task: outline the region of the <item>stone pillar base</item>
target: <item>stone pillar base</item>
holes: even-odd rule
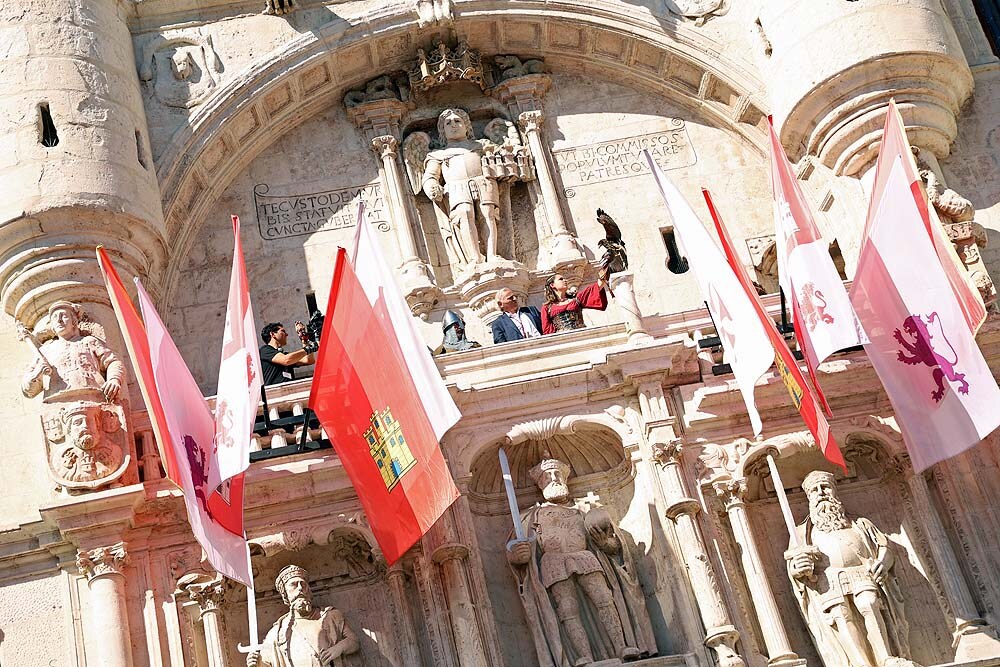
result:
[[[968,625],[959,628],[955,633],[953,645],[956,649],[955,662],[965,662],[1000,657],[1000,642],[993,627],[989,625]]]

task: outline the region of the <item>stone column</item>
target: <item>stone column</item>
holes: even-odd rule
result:
[[[467,546],[457,543],[445,543],[435,549],[431,555],[431,561],[441,566],[444,585],[447,592],[448,604],[457,653],[461,667],[488,667],[489,663],[487,660],[465,571],[464,561],[468,558],[470,552]]]
[[[577,240],[569,231],[561,205],[561,196],[555,184],[553,172],[541,133],[544,116],[541,110],[522,112],[518,117],[518,125],[527,138],[530,151],[535,163],[538,182],[541,189],[547,218],[552,236],[552,256],[553,268],[558,269],[562,264],[576,265],[582,257]]]
[[[746,480],[724,480],[713,483],[713,488],[725,506],[733,533],[740,550],[743,570],[769,657],[768,665],[784,667],[805,666],[807,662],[792,651],[782,620],[782,614],[778,607],[766,575],[745,509]]]
[[[542,137],[542,127],[544,119],[542,99],[551,85],[551,78],[545,74],[529,74],[504,80],[490,90],[490,94],[506,105],[527,139],[530,152],[534,161],[538,184],[541,191],[546,217],[552,237],[550,251],[553,270],[558,271],[580,266],[585,260],[577,240],[569,230],[561,204],[561,196],[556,184],[550,153]]]
[[[396,229],[402,257],[400,268],[403,291],[413,313],[425,318],[442,294],[435,284],[430,268],[419,258],[413,229],[420,229],[420,224],[409,201],[411,196],[399,160],[400,122],[403,115],[410,107],[395,98],[361,103],[347,109],[348,114],[369,141],[376,157],[379,161],[379,171],[391,218]]]
[[[417,636],[410,608],[409,598],[406,588],[406,580],[408,576],[400,561],[388,568],[387,577],[390,594],[396,618],[394,624],[399,641],[400,661],[401,665],[419,665],[421,661],[417,640]]]
[[[131,638],[129,630],[125,590],[125,580],[122,568],[127,561],[126,545],[123,541],[111,546],[78,551],[76,562],[81,574],[87,578],[90,592],[87,623],[95,634],[93,643],[97,648],[100,667],[132,667]]]
[[[653,426],[649,435],[653,450],[653,457],[659,468],[659,476],[666,502],[666,516],[674,523],[677,536],[705,630],[705,644],[715,652],[719,667],[744,667],[745,663],[735,649],[740,634],[731,621],[723,599],[717,576],[711,566],[709,555],[696,521],[697,514],[700,509],[700,503],[688,494],[680,467],[682,448],[681,440],[673,437],[672,427]]]
[[[653,339],[643,327],[642,314],[636,301],[633,287],[634,275],[630,270],[609,275],[609,287],[615,297],[614,301],[623,318],[630,345],[636,345]]]
[[[197,603],[200,611],[199,617],[203,625],[206,643],[209,667],[226,667],[225,650],[223,643],[222,608],[225,592],[225,582],[221,575],[217,575],[213,578],[201,577],[181,588],[190,596],[191,600]]]
[[[927,535],[927,540],[940,580],[945,597],[954,615],[955,628],[953,638],[953,645],[956,649],[955,662],[971,661],[1000,654],[1000,642],[995,629],[981,618],[965,579],[944,526],[932,501],[925,477],[921,474],[915,474],[908,463],[905,468],[909,488],[912,495],[915,518],[921,522],[921,526]]]

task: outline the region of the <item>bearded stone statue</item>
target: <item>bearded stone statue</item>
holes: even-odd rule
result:
[[[826,667],[901,667],[915,664],[909,661],[908,626],[904,612],[904,601],[894,573],[895,558],[888,538],[867,518],[848,518],[838,497],[833,474],[814,470],[804,480],[802,486],[809,500],[809,518],[797,527],[799,546],[790,548],[785,554],[788,575],[799,603],[800,610]]]

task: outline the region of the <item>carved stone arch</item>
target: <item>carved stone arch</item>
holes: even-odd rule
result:
[[[219,196],[246,165],[283,134],[338,102],[344,93],[376,76],[399,68],[425,40],[416,23],[416,15],[399,7],[380,9],[364,24],[352,25],[340,20],[317,32],[304,34],[275,53],[267,54],[250,67],[214,89],[211,97],[197,108],[186,125],[178,130],[158,161],[157,171],[171,255],[183,256]],[[764,88],[745,63],[730,61],[717,43],[690,24],[674,19],[630,12],[593,14],[592,2],[569,0],[556,8],[537,0],[506,9],[503,15],[456,17],[455,33],[485,53],[518,53],[526,57],[543,57],[550,71],[597,75],[662,95],[709,123],[724,129],[763,154],[765,113],[760,93]],[[178,279],[180,262],[168,262],[164,279],[166,303],[170,303]],[[377,38],[371,37],[374,24],[378,26]]]

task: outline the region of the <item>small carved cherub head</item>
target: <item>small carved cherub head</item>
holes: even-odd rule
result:
[[[308,571],[296,565],[288,565],[281,570],[276,577],[275,588],[281,596],[283,602],[300,615],[309,615],[312,610],[312,595],[308,580]]]
[[[65,300],[55,301],[48,309],[49,325],[57,336],[63,339],[70,339],[79,335],[79,324],[83,317],[82,311],[79,305]]]
[[[816,529],[826,532],[848,527],[850,525],[845,513],[843,504],[837,494],[835,477],[832,473],[821,471],[813,471],[806,476],[802,484],[802,489],[806,494],[809,501],[810,517]]]
[[[439,116],[437,127],[439,137],[449,142],[454,141],[464,141],[472,138],[473,127],[469,114],[462,109],[453,108],[443,110]]]
[[[569,465],[557,459],[547,458],[529,470],[529,475],[542,491],[543,497],[548,501],[557,501],[565,499],[569,496],[568,479],[572,470]]]

